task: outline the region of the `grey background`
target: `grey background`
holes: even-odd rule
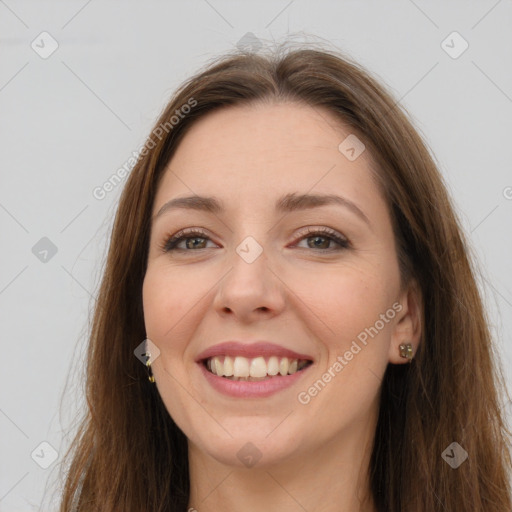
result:
[[[438,161],[482,270],[480,282],[497,345],[510,384],[512,363],[512,298],[511,253],[512,183],[510,141],[512,130],[512,0],[468,1],[306,1],[242,2],[219,0],[165,1],[0,1],[0,146],[1,159],[0,218],[1,227],[0,306],[3,362],[0,377],[0,443],[2,464],[0,470],[0,511],[14,512],[36,510],[57,510],[50,498],[57,462],[43,469],[51,460],[52,446],[61,457],[70,439],[70,423],[82,403],[80,378],[88,321],[100,277],[120,185],[100,201],[92,195],[141,146],[175,87],[212,57],[235,46],[249,32],[266,41],[281,40],[288,33],[304,32],[332,42],[383,80],[410,113]],[[457,58],[450,57],[440,44],[456,30],[470,46]],[[45,60],[31,48],[31,42],[48,51],[51,42],[40,33],[46,31],[59,43],[56,51]],[[46,236],[58,251],[41,262],[47,242],[39,240]],[[461,49],[461,40],[447,39],[453,53]]]

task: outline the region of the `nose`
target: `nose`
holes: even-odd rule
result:
[[[229,317],[230,315],[236,317],[240,322],[248,323],[265,318],[269,319],[281,313],[285,303],[283,284],[271,267],[264,251],[254,261],[249,262],[235,252],[230,262],[232,266],[220,283],[213,301],[213,306],[220,315]]]

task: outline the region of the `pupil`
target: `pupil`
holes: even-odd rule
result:
[[[328,245],[328,241],[329,242],[326,238],[322,236],[317,236],[313,238],[314,242],[313,243],[315,247],[318,247],[322,245],[322,243],[318,244],[316,242],[324,240],[324,242],[326,241]],[[325,246],[325,242],[323,245]],[[323,248],[325,248],[324,246]]]
[[[187,247],[191,248],[196,247],[202,243],[200,241],[199,244],[194,243],[202,239],[199,237],[195,237],[197,238],[192,238],[187,240],[187,243],[191,243],[192,244]]]

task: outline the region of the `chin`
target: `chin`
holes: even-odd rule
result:
[[[291,440],[289,428],[280,433],[272,431],[276,425],[274,421],[272,428],[263,428],[256,434],[248,434],[246,430],[229,430],[231,437],[201,439],[200,449],[220,463],[229,466],[248,469],[261,469],[276,465],[297,454],[300,448],[299,444]]]

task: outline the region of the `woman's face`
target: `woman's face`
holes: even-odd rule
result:
[[[352,135],[326,111],[290,103],[229,108],[213,112],[195,123],[181,142],[164,175],[155,198],[148,264],[143,287],[143,301],[147,336],[161,351],[152,364],[158,390],[170,415],[188,438],[191,449],[229,465],[271,464],[314,453],[333,442],[347,443],[347,450],[361,450],[355,441],[363,433],[374,432],[381,379],[389,362],[400,363],[398,344],[411,340],[406,290],[401,294],[396,250],[389,212],[369,170],[369,153],[355,143]],[[287,375],[286,360],[294,376],[271,376],[259,381],[236,380],[212,374],[199,359],[209,349],[229,340],[240,344],[221,349],[214,370],[256,375],[274,373],[276,366]],[[169,245],[168,238],[186,227],[188,238]],[[195,199],[174,208],[167,202],[187,196]],[[256,341],[275,344],[257,347],[252,353],[245,350]],[[311,362],[295,374],[293,359],[298,355],[298,366]],[[212,198],[221,207],[217,209],[198,197]],[[339,196],[343,200],[326,202],[325,196]]]

